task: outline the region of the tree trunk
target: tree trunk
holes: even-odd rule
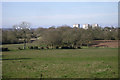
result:
[[[23,49],[26,49],[26,42],[24,38],[24,45]]]

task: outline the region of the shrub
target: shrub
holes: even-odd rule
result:
[[[58,45],[57,47],[56,45],[56,49],[59,49]]]
[[[2,48],[2,51],[9,51],[9,49],[7,48]]]
[[[46,48],[47,49],[49,49],[48,45]]]
[[[74,47],[70,46],[69,49],[76,49]]]
[[[69,49],[69,47],[67,46],[62,46],[61,49]]]
[[[70,46],[71,47],[66,46],[62,46],[61,49],[76,49],[74,47]]]
[[[24,50],[22,48],[18,47],[19,50]]]
[[[80,46],[76,48],[81,49],[82,49]]]
[[[34,46],[34,49],[38,49],[38,46]]]
[[[31,49],[35,49],[34,48],[33,46],[31,46],[27,48]]]
[[[44,49],[44,47],[41,47],[41,49]]]

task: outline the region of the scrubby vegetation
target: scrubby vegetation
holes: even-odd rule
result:
[[[40,28],[28,30],[29,29],[19,30],[14,29],[10,30],[2,30],[2,44],[6,44],[21,43],[33,43],[38,45],[38,44],[42,47],[54,48],[58,49],[59,47],[62,48],[68,47],[71,48],[75,48],[83,46],[88,46],[92,44],[94,44],[93,41],[94,40],[119,40],[118,34],[118,30],[120,30],[119,28],[107,27],[103,28],[99,27],[95,28],[94,29],[90,28],[86,30],[81,28],[71,28],[70,26],[64,25],[65,26],[60,26],[56,28],[55,27],[45,28]],[[37,50],[37,47],[36,48]]]

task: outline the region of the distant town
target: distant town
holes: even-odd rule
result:
[[[95,29],[93,28],[102,27],[98,24],[83,24],[81,27],[80,24],[73,24],[73,28],[76,28],[74,27],[78,28],[89,29],[90,28]],[[114,28],[113,25],[112,28]],[[107,27],[107,26],[106,25],[106,27]],[[110,27],[109,26],[109,28],[110,28]]]
[[[91,24],[93,25],[87,24],[83,24],[82,28],[85,29],[87,29],[91,27],[91,28],[95,28],[100,26],[97,24]],[[74,24],[73,27],[75,27],[80,28],[80,24]]]
[[[120,28],[116,26],[107,26],[103,27],[98,24],[82,24],[84,25],[80,24],[73,24],[72,26],[66,25],[73,28],[82,28],[86,30],[90,28],[94,29],[95,28],[101,27],[102,28],[110,28],[108,29],[113,28]],[[30,27],[30,29],[45,28],[49,28],[52,27],[56,28],[60,26],[56,26],[52,25],[54,26],[44,27],[41,26],[37,27]],[[13,29],[13,27],[9,28],[5,27],[2,27],[3,30],[9,30]]]

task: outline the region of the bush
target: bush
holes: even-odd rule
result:
[[[47,49],[49,49],[48,45],[46,48]]]
[[[80,47],[80,46],[76,48],[78,49],[83,49]]]
[[[58,45],[57,47],[56,45],[56,49],[59,49]]]
[[[38,46],[34,46],[34,49],[38,49]]]
[[[18,47],[19,50],[24,50],[22,48]]]
[[[68,49],[68,47],[62,46],[61,49]]]
[[[33,46],[31,46],[27,48],[31,49],[35,49],[34,48]]]
[[[74,47],[70,46],[69,49],[76,49]]]
[[[44,47],[39,48],[42,49],[44,49]]]
[[[74,47],[70,46],[71,47],[66,46],[62,46],[61,49],[76,49]]]
[[[87,46],[87,44],[82,44],[82,46]]]
[[[9,51],[9,49],[7,48],[2,48],[2,51]]]

